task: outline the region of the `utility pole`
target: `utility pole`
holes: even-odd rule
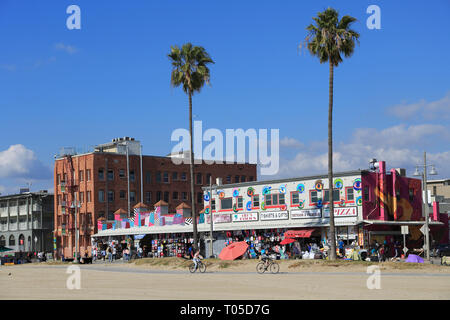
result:
[[[210,193],[209,202],[210,204],[209,208],[210,218],[210,257],[214,256],[213,255],[213,220],[212,203],[213,199],[212,186],[212,175],[210,175]]]
[[[428,209],[429,209],[428,204],[428,200],[427,179],[427,172],[426,157],[426,153],[424,150],[424,169],[423,173],[424,177],[423,179],[424,183],[425,201],[425,212],[424,210],[425,216],[425,228],[426,248],[426,257],[429,262],[430,260],[430,253],[429,232],[429,227],[428,223],[429,217]]]

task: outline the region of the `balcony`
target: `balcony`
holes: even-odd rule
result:
[[[19,207],[19,215],[26,215],[28,213],[27,206],[28,205],[22,205],[20,206]]]
[[[18,224],[16,223],[10,223],[9,228],[9,230],[14,231],[18,230]]]
[[[29,229],[27,227],[27,223],[25,222],[20,222],[19,225],[19,230],[25,230]]]

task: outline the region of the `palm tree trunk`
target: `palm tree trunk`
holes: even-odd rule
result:
[[[192,116],[192,94],[193,93],[189,92],[189,121],[190,143],[190,178],[191,200],[191,206],[193,221],[193,230],[194,246],[195,252],[198,248],[197,222],[197,216],[195,207],[195,203],[194,180],[194,164],[193,143],[193,139]]]
[[[332,62],[330,58],[329,75],[329,101],[328,124],[328,169],[329,191],[329,199],[330,203],[329,206],[330,212],[330,216],[329,220],[330,226],[329,238],[331,239],[331,252],[329,257],[331,261],[336,259],[336,241],[335,234],[334,211],[333,188],[333,160],[332,137],[332,121],[333,99],[333,73],[334,71]]]

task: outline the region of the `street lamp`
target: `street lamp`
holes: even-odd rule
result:
[[[423,165],[417,165],[413,176],[422,176],[422,187],[424,191],[423,208],[423,213],[425,216],[425,241],[426,259],[430,262],[430,256],[429,233],[429,226],[428,221],[429,217],[428,208],[429,210],[428,201],[427,178],[427,167],[430,166],[431,168],[429,175],[437,175],[434,165],[428,165],[426,163],[426,152],[424,152],[424,161]],[[423,172],[420,174],[418,166],[423,166]]]
[[[82,207],[79,201],[75,200],[76,201],[72,202],[71,207],[73,209],[75,209],[74,217],[75,233],[75,262],[79,261],[78,260],[78,237],[77,218],[77,209]]]

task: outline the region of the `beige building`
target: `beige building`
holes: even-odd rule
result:
[[[428,180],[427,183],[427,188],[433,197],[434,196],[442,196],[447,199],[450,199],[450,179],[443,179],[439,180]]]

